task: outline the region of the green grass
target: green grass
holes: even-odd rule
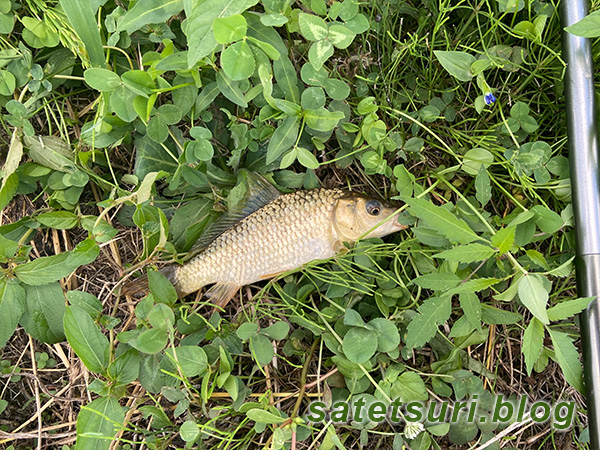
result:
[[[358,6],[351,1],[235,2],[227,11],[218,0],[194,10],[195,2],[110,2],[89,11],[71,1],[28,1],[20,5],[0,1],[0,154],[6,157],[0,190],[0,445],[9,448],[292,448],[478,448],[492,439],[490,448],[587,448],[577,319],[587,300],[576,299],[563,78],[558,4],[533,1],[516,11],[505,0],[457,1],[379,1]],[[183,257],[210,222],[238,202],[245,190],[243,169],[261,173],[283,190],[341,187],[396,201],[407,230],[382,240],[365,240],[330,261],[320,261],[261,284],[245,287],[225,309],[216,311],[200,294],[177,301],[169,283],[158,275],[152,283],[150,296],[138,301],[120,296],[121,279]],[[307,422],[309,401],[379,400],[490,400],[492,394],[527,395],[531,401],[576,401],[573,427],[566,431],[528,422],[495,425],[430,423],[414,438],[402,423],[358,421],[337,425]]]

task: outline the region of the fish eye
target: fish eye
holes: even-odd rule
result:
[[[369,214],[374,216],[378,216],[381,213],[382,209],[382,205],[379,201],[375,200],[369,200],[366,204],[366,209]]]

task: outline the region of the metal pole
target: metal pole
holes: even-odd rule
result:
[[[576,267],[578,292],[580,296],[600,296],[600,157],[595,103],[594,75],[590,40],[563,31],[563,55],[567,65],[565,87],[571,180],[577,247]],[[600,320],[598,300],[596,298],[580,316],[589,427],[591,450],[600,450]],[[566,27],[577,22],[588,14],[587,0],[561,0],[562,25]]]

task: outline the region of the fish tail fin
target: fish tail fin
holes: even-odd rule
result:
[[[149,290],[149,284],[147,274],[143,274],[137,278],[129,279],[124,285],[121,292],[122,295],[133,297],[136,297],[148,294]]]
[[[149,294],[149,283],[147,274],[142,274],[140,277],[131,279],[124,285],[121,293],[127,296],[136,297]],[[176,267],[173,265],[168,265],[158,270],[173,284],[175,280]],[[179,298],[183,297],[185,294],[176,289]]]

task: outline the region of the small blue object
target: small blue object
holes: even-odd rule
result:
[[[486,92],[484,96],[484,100],[487,105],[489,105],[495,102],[496,101],[496,97],[490,92]]]

